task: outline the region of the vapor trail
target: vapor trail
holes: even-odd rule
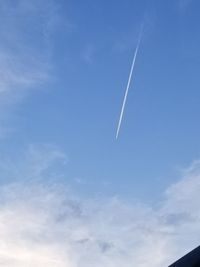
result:
[[[142,36],[143,28],[143,27],[142,25],[140,32],[136,48],[135,50],[133,59],[130,72],[128,81],[124,97],[122,106],[120,115],[117,129],[116,138],[117,140],[119,133],[122,121],[124,110],[127,98],[130,85],[132,77],[133,72],[135,65],[136,60],[139,48]]]

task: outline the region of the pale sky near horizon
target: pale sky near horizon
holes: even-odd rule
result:
[[[179,256],[198,245],[198,235],[200,228],[199,192],[200,176],[200,127],[199,123],[200,105],[199,75],[200,55],[199,9],[200,3],[196,0],[151,0],[127,0],[123,1],[89,0],[82,1],[62,0],[1,0],[0,5],[0,144],[1,153],[0,172],[0,219],[0,265],[16,267],[30,266],[39,267],[53,266],[60,267],[97,267],[101,266],[110,267],[118,266],[159,267],[169,264]],[[118,140],[115,137],[120,111],[139,31],[144,22],[144,32],[138,54]],[[156,244],[154,251],[151,244]]]

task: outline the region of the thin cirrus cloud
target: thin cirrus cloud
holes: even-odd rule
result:
[[[179,0],[179,6],[181,11],[185,11],[189,6],[193,1],[194,3],[194,0]]]
[[[27,88],[35,84],[44,80],[49,76],[50,62],[49,53],[50,55],[50,37],[53,30],[57,15],[57,9],[54,1],[43,1],[41,4],[38,0],[34,2],[30,1],[18,0],[14,5],[12,1],[1,2],[0,7],[1,22],[0,31],[1,42],[0,47],[0,76],[1,80],[0,85],[0,92],[17,89]]]
[[[156,267],[167,266],[188,251],[198,245],[198,234],[200,230],[200,212],[199,205],[200,173],[199,169],[200,163],[196,162],[185,172],[180,180],[169,187],[163,195],[163,200],[154,207],[149,206],[141,202],[129,201],[114,197],[83,198],[61,183],[47,183],[47,177],[52,175],[52,166],[57,161],[65,159],[64,155],[56,148],[47,146],[37,147],[33,146],[20,162],[10,168],[8,163],[6,167],[12,170],[20,168],[20,172],[14,171],[13,176],[13,181],[17,180],[17,175],[26,177],[23,182],[14,182],[0,187],[0,262],[2,266],[13,267],[22,266],[47,267],[75,267],[79,266],[88,267],[119,267],[123,266]],[[31,164],[34,162],[40,162],[40,164]],[[34,171],[34,180],[32,175]]]
[[[53,69],[51,57],[53,48],[52,45],[52,36],[56,28],[57,23],[59,20],[59,10],[55,1],[54,0],[46,1],[31,1],[19,0],[17,1],[1,1],[0,6],[0,37],[1,41],[0,46],[0,118],[1,125],[0,130],[0,138],[7,136],[12,129],[8,122],[7,118],[10,117],[10,112],[15,106],[24,96],[28,92],[33,89],[38,88],[44,83],[52,79],[52,69]]]

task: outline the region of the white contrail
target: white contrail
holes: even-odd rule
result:
[[[132,63],[130,72],[128,81],[124,97],[122,106],[120,115],[117,129],[116,138],[117,140],[119,133],[120,129],[123,116],[125,106],[126,102],[129,89],[132,77],[133,72],[135,65],[136,60],[138,51],[139,49],[140,44],[143,30],[143,27],[142,27],[140,32],[137,44],[134,55]]]

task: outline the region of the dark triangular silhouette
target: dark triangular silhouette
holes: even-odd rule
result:
[[[200,246],[196,248],[181,258],[171,265],[168,267],[200,267]]]

